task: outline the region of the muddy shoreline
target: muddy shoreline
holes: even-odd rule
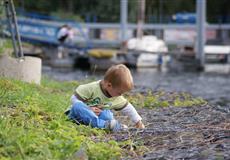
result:
[[[138,150],[138,145],[142,145],[148,148],[141,155],[131,155],[137,159],[160,159],[164,160],[179,159],[224,159],[228,159],[230,156],[230,107],[213,106],[207,105],[206,106],[182,107],[175,107],[159,108],[151,110],[147,109],[140,109],[139,112],[141,114],[146,125],[146,130],[141,130],[131,129],[127,132],[117,134],[113,134],[113,138],[118,141],[122,141],[132,139],[133,150]],[[126,158],[130,160],[134,158]]]

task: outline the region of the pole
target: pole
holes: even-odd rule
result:
[[[16,14],[13,2],[14,1],[10,0],[10,7],[12,14],[13,22],[16,34],[17,41],[18,43],[19,53],[18,54],[19,58],[22,58],[24,56],[22,48],[21,40],[18,28],[18,26]]]
[[[145,0],[138,0],[138,17],[137,32],[137,38],[141,39],[143,35],[143,30],[142,30],[144,22],[145,16]]]
[[[16,57],[18,58],[22,58],[24,56],[23,53],[22,48],[21,41],[18,29],[16,14],[15,9],[13,3],[13,1],[11,0],[5,0],[4,3],[5,1],[5,6],[8,23],[8,26],[11,33],[11,36],[14,50],[15,54]],[[18,48],[17,46],[18,44]]]
[[[13,45],[15,56],[18,57],[18,54],[16,40],[14,35],[14,31],[12,25],[12,15],[10,11],[9,2],[10,1],[6,0],[4,1],[6,13],[8,23],[8,27],[11,33],[11,37]]]
[[[202,68],[204,68],[205,60],[205,54],[204,50],[206,39],[206,27],[205,29],[206,21],[206,0],[196,0],[196,10],[197,18],[196,22],[197,28],[197,42],[196,59],[200,60],[199,61],[201,69]]]
[[[127,22],[128,6],[128,0],[120,0],[120,8],[121,12],[120,16],[121,30],[121,43],[124,43],[127,39]]]

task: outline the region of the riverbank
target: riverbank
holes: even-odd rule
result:
[[[85,126],[78,126],[67,120],[66,116],[64,114],[65,109],[70,105],[69,97],[72,93],[74,87],[80,84],[76,81],[72,82],[59,82],[46,79],[43,78],[41,85],[30,84],[19,81],[0,78],[0,155],[1,159],[72,159],[79,154],[84,155],[93,159],[119,159],[121,156],[121,149],[117,143],[113,140],[106,142],[96,142],[92,141],[91,137],[103,138],[106,134],[105,130],[100,130]]]
[[[159,155],[167,153],[154,148],[160,142],[161,146],[168,143],[168,140],[161,137],[162,134],[175,133],[184,133],[184,129],[188,128],[193,130],[196,123],[199,127],[203,127],[207,123],[200,123],[199,119],[205,118],[205,115],[212,115],[207,117],[207,122],[212,119],[219,124],[229,124],[229,111],[223,108],[220,112],[227,112],[222,115],[222,119],[217,115],[218,119],[214,118],[212,112],[205,112],[209,106],[207,102],[200,97],[194,97],[188,93],[170,92],[172,93],[162,91],[141,93],[133,92],[125,95],[128,100],[136,106],[142,116],[147,128],[144,130],[135,130],[126,118],[118,113],[115,113],[122,122],[128,124],[131,128],[128,133],[109,133],[103,130],[96,129],[86,126],[76,125],[66,119],[66,117],[63,113],[70,104],[69,99],[75,87],[86,81],[77,82],[79,81],[60,82],[48,79],[43,77],[41,85],[30,84],[19,81],[0,78],[0,102],[1,106],[0,115],[0,140],[1,144],[0,157],[11,159],[73,159],[80,155],[93,159],[119,159],[152,157],[155,153]],[[223,145],[226,146],[225,141],[223,141]],[[179,148],[181,144],[177,144]],[[225,151],[222,156],[225,156]],[[91,81],[89,78],[87,81]]]
[[[177,159],[190,159],[194,160],[201,159],[205,160],[228,159],[230,156],[229,150],[230,150],[230,107],[225,107],[205,105],[206,106],[180,107],[167,107],[154,109],[150,111],[149,109],[140,109],[139,112],[144,118],[147,127],[146,130],[136,130],[134,129],[126,133],[113,134],[113,138],[117,141],[121,141],[130,140],[130,144],[126,147],[133,151],[131,155],[137,157],[134,159],[162,159],[166,160]],[[144,154],[143,151],[138,151],[138,147],[140,144],[145,147]],[[143,154],[140,157],[138,154],[139,152]],[[127,159],[133,159],[132,157]]]

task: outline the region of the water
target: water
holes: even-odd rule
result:
[[[156,69],[149,68],[141,69],[131,69],[132,74],[134,79],[135,87],[138,91],[140,89],[142,90],[148,88],[154,90],[177,91],[182,91],[191,93],[195,96],[199,96],[207,100],[211,103],[221,105],[226,105],[230,106],[230,74],[215,73],[211,73],[199,72],[201,73],[194,72],[184,73],[186,72],[180,73],[172,73],[168,71],[164,70],[165,71],[160,71]],[[77,80],[84,80],[90,78],[95,80],[103,78],[104,71],[97,72],[93,71],[85,70],[65,70],[55,69],[43,67],[43,74],[47,75],[54,79],[62,81]]]

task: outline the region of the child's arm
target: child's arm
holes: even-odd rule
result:
[[[130,117],[130,118],[135,125],[136,128],[145,128],[144,124],[142,123],[142,119],[140,115],[139,115],[134,107],[131,103],[128,103],[126,107],[121,110],[121,112]]]
[[[72,95],[70,100],[71,100],[72,105],[73,104],[79,101],[81,101],[74,95]]]

